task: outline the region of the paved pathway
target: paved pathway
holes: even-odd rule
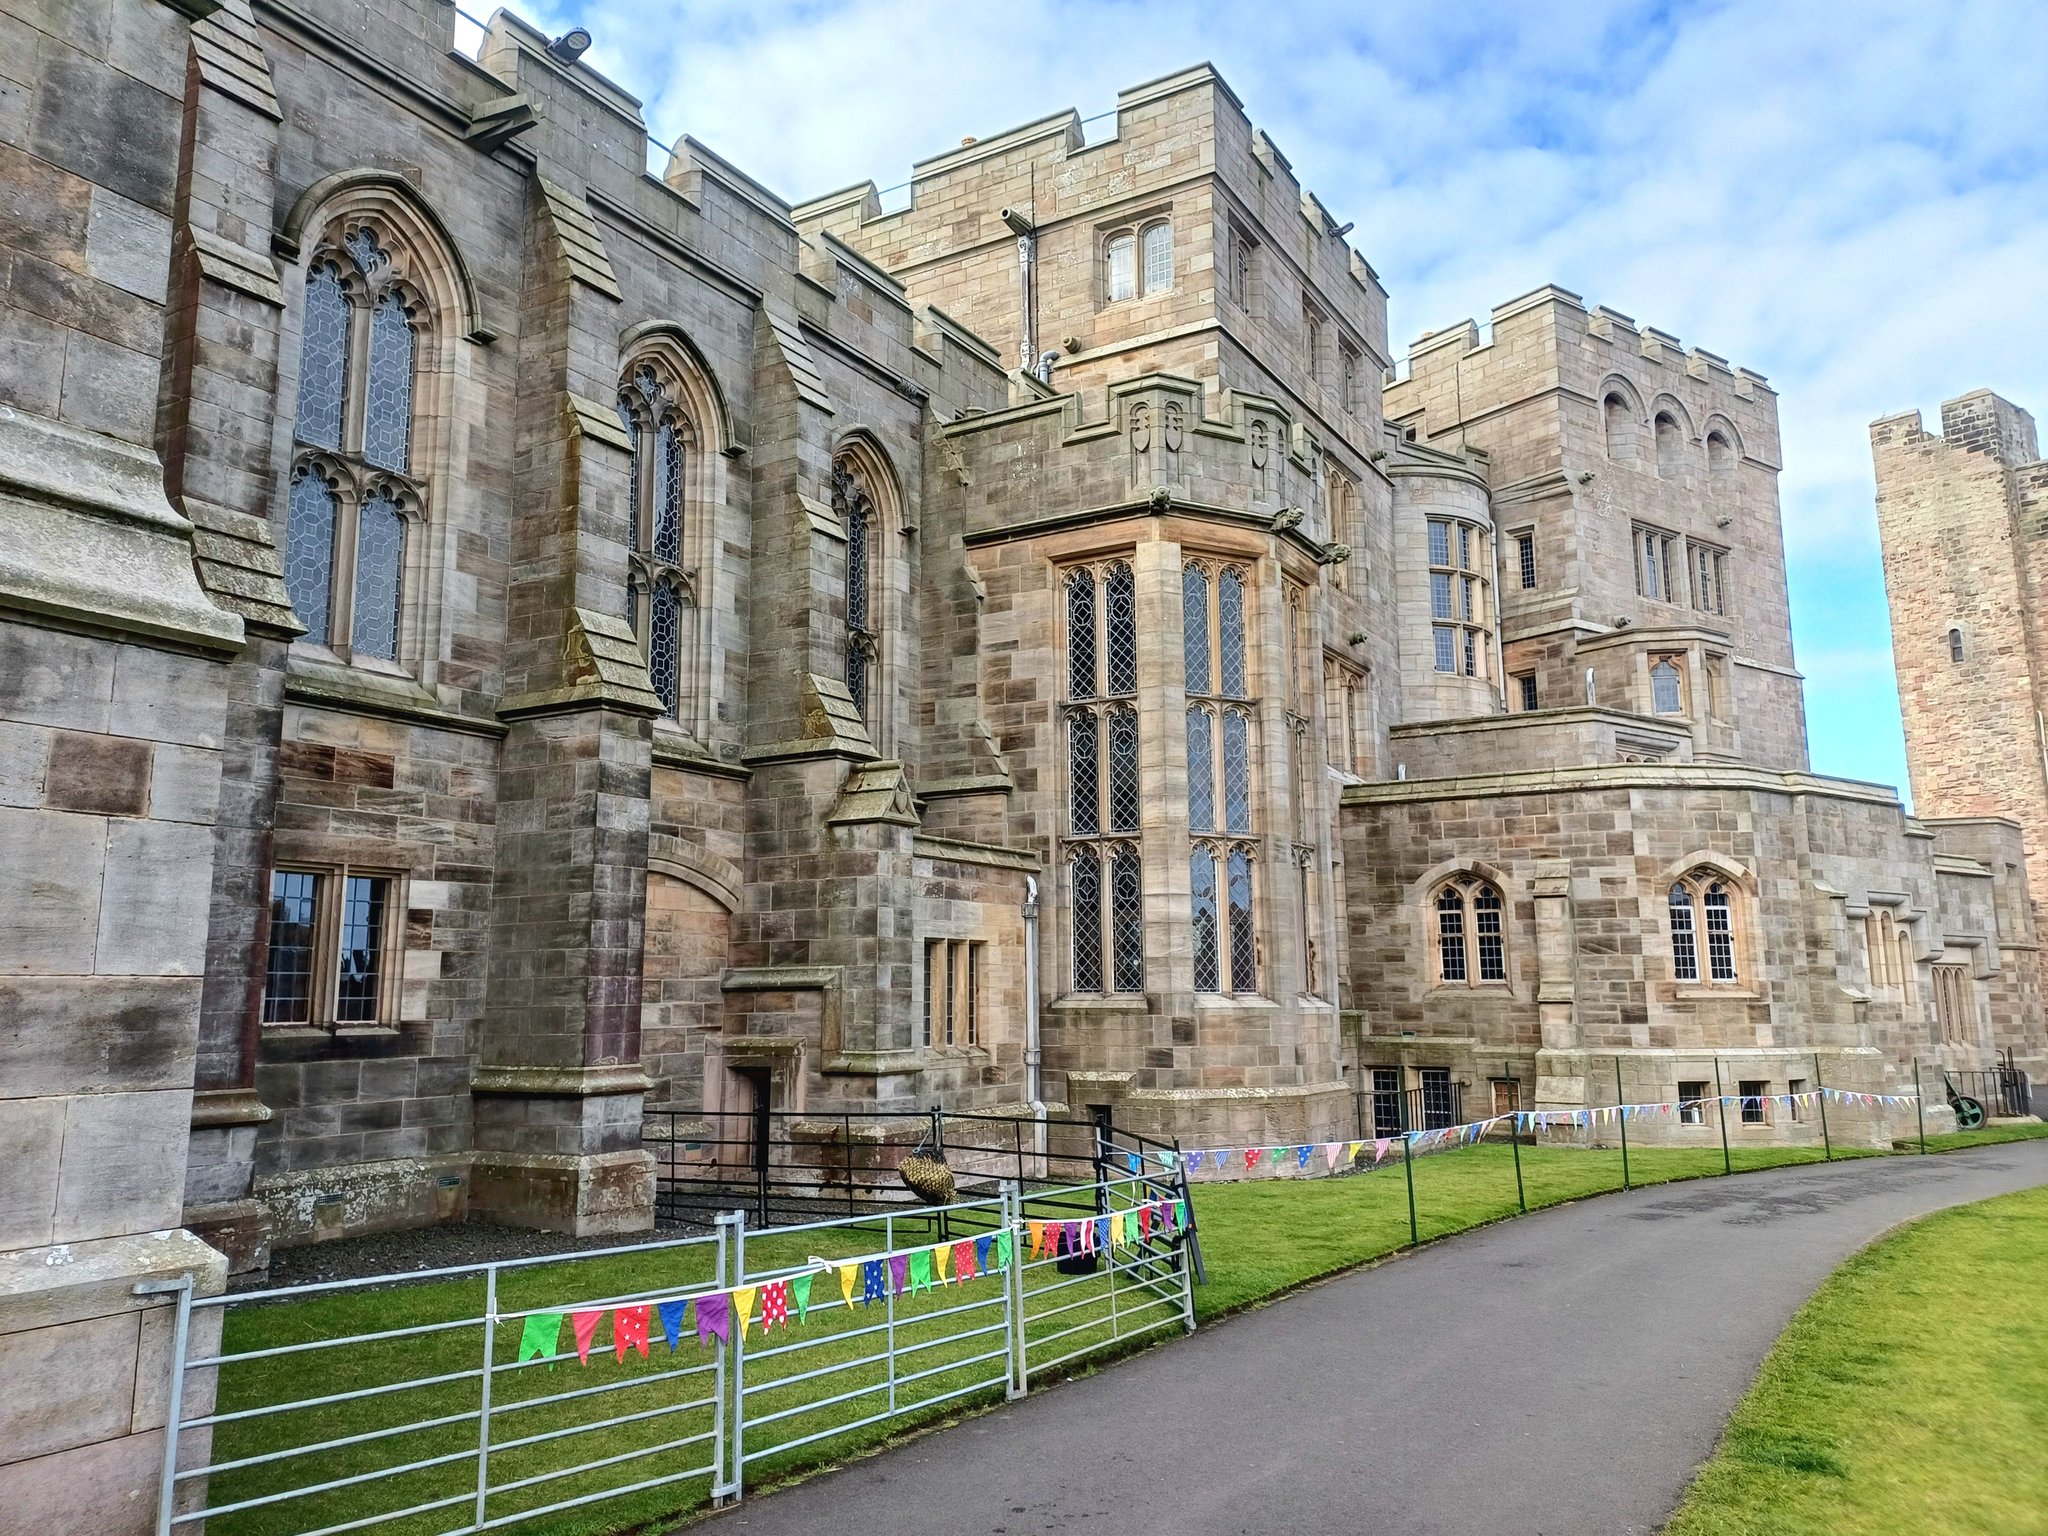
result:
[[[1105,1536],[1337,1536],[1342,1533],[1616,1536],[1653,1531],[1666,1518],[1789,1317],[1837,1263],[1891,1225],[1927,1212],[2048,1181],[2048,1140],[1927,1158],[1865,1160],[1752,1174],[1611,1196],[1501,1224],[1309,1290],[1119,1365],[767,1497],[749,1500],[703,1527],[710,1536],[906,1536],[1098,1532]]]

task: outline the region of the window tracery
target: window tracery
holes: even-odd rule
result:
[[[1237,567],[1190,560],[1183,568],[1183,662],[1187,708],[1191,901],[1196,991],[1246,996],[1258,992],[1257,924],[1254,906],[1253,783],[1253,702],[1247,689],[1245,573]]]
[[[630,445],[628,482],[626,618],[640,640],[652,685],[668,717],[686,725],[693,721],[695,570],[685,565],[688,488],[700,439],[697,428],[682,405],[678,388],[648,361],[628,366],[616,406]]]
[[[1142,805],[1138,718],[1135,708],[1137,659],[1134,574],[1125,560],[1069,569],[1063,580],[1067,661],[1066,742],[1068,877],[1073,927],[1070,937],[1071,989],[1076,992],[1133,993],[1143,990],[1143,890],[1137,837]]]
[[[1476,985],[1504,983],[1508,980],[1505,945],[1505,907],[1499,890],[1490,882],[1475,875],[1457,875],[1439,885],[1430,903],[1434,930],[1437,978],[1439,985]]]

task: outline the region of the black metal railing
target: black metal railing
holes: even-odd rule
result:
[[[2006,1060],[1994,1068],[1985,1070],[1945,1070],[1943,1075],[1948,1099],[1968,1098],[1977,1101],[1989,1115],[2008,1118],[2030,1116],[2031,1091],[2028,1075]]]

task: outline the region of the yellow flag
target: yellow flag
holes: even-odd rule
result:
[[[1355,1161],[1365,1143],[1361,1141],[1352,1141],[1347,1144],[1344,1154],[1344,1160],[1347,1164]]]
[[[935,1275],[939,1284],[948,1283],[948,1270],[952,1256],[952,1248],[950,1244],[943,1243],[932,1246]]]
[[[759,1288],[754,1286],[738,1287],[731,1293],[734,1311],[737,1317],[742,1341],[746,1337],[754,1302]]]
[[[1126,1231],[1126,1217],[1124,1212],[1118,1211],[1111,1214],[1110,1239],[1112,1248],[1124,1246],[1127,1242]]]
[[[841,1265],[839,1273],[841,1289],[847,1307],[851,1309],[854,1304],[854,1292],[859,1283],[861,1266],[857,1264]]]

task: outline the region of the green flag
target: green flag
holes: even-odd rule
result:
[[[931,1288],[933,1284],[931,1254],[929,1249],[921,1248],[910,1253],[909,1275],[911,1291]]]
[[[792,1278],[789,1283],[789,1290],[797,1305],[800,1323],[807,1321],[807,1314],[813,1279],[812,1273],[805,1273]]]
[[[996,1268],[1005,1270],[1011,1265],[1013,1250],[1013,1235],[1009,1229],[997,1234],[996,1251]]]
[[[518,1349],[517,1361],[523,1362],[530,1358],[553,1358],[558,1352],[559,1334],[564,1315],[558,1311],[530,1313],[525,1319]]]

